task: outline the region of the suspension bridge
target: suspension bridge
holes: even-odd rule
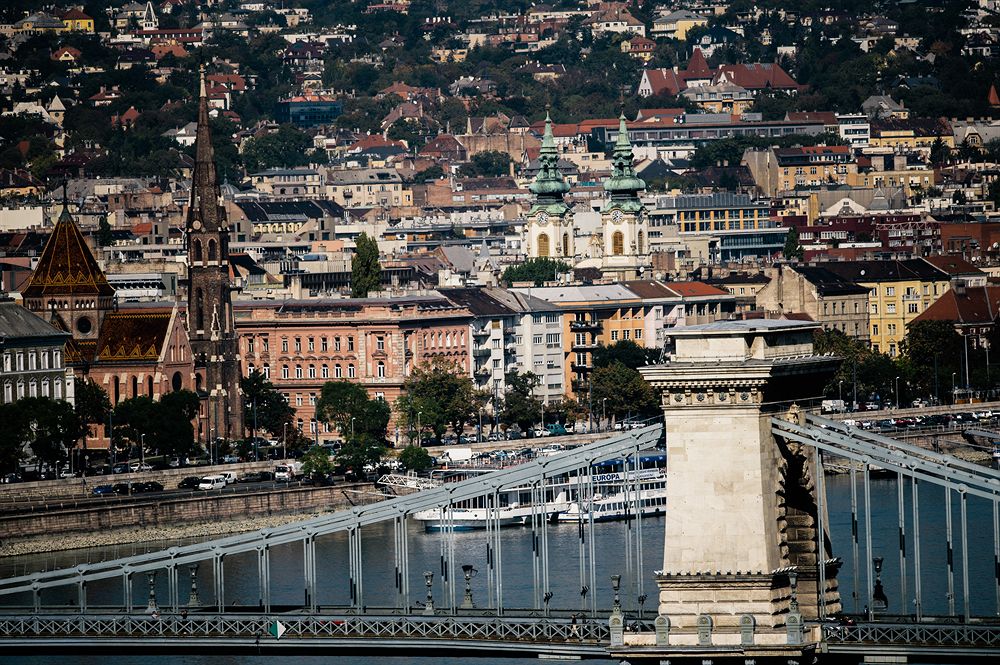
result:
[[[0,648],[6,653],[316,653],[399,652],[410,656],[452,654],[664,662],[720,663],[909,661],[986,662],[1000,653],[1000,473],[809,413],[836,360],[811,353],[812,327],[796,322],[734,322],[692,327],[676,334],[676,352],[668,364],[642,370],[662,398],[664,422],[498,471],[283,526],[124,558],[18,575],[0,580]],[[624,460],[625,499],[630,518],[622,523],[616,560],[599,562],[594,544],[601,528],[591,513],[578,519],[571,549],[546,517],[546,489],[554,480],[574,488],[580,498],[596,493],[594,466],[610,459]],[[665,537],[650,550],[638,482],[640,457],[665,440],[668,462]],[[873,524],[872,473],[896,474],[898,556],[874,557],[873,538],[886,524]],[[832,553],[825,467],[832,461],[850,468],[850,551]],[[522,528],[502,528],[503,495],[514,487],[535,506]],[[456,514],[473,504],[486,516],[474,553],[457,528]],[[944,493],[945,529],[930,535],[925,526],[931,489]],[[432,537],[413,528],[416,512],[438,511],[440,531]],[[969,523],[969,502],[986,502],[993,524]],[[970,558],[991,557],[992,580],[971,573]],[[993,553],[970,550],[970,543],[987,530],[992,531]],[[921,556],[931,549],[948,552],[944,569],[926,565]],[[945,603],[927,594],[927,579],[945,578]],[[375,556],[367,545],[377,530],[393,544]],[[530,540],[527,559],[513,557],[510,538]],[[849,594],[838,583],[850,577]]]

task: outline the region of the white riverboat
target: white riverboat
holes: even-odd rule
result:
[[[529,486],[506,488],[499,491],[495,505],[484,497],[462,502],[449,510],[435,509],[414,512],[413,518],[423,523],[427,531],[453,530],[462,531],[485,529],[489,521],[501,527],[529,525],[544,520],[550,522],[589,520],[591,511],[596,522],[631,518],[636,515],[638,491],[638,510],[644,517],[663,513],[666,498],[664,454],[640,455],[639,469],[633,469],[631,459],[626,470],[623,460],[611,460],[594,465],[589,476],[568,475],[552,480],[542,488]]]

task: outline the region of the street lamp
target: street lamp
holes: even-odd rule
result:
[[[140,469],[144,462],[144,441],[145,433],[140,433]]]
[[[283,423],[282,446],[282,459],[286,459],[286,449],[287,433],[287,429],[289,424],[287,421]]]
[[[478,570],[469,564],[462,565],[462,570],[464,574],[465,584],[465,592],[462,604],[462,609],[473,609],[474,607],[471,586],[471,579],[478,574]]]
[[[606,410],[606,405],[607,397],[602,398],[602,426],[606,428],[607,427]]]
[[[900,378],[898,375],[895,379],[895,387],[896,407],[897,411],[900,407],[899,383]]]
[[[351,436],[352,440],[354,439],[355,435],[355,427],[354,423],[356,418],[352,416],[351,419]]]
[[[840,410],[843,411],[844,409],[842,395],[842,390],[843,380],[839,380],[838,385],[838,400],[840,403]]]
[[[426,591],[426,600],[423,613],[426,615],[433,615],[435,612],[433,598],[433,581],[434,573],[430,571],[425,571],[423,575],[425,579]]]
[[[952,372],[952,377],[953,391],[952,389],[953,396],[953,400],[952,404],[954,405],[957,401],[957,397],[956,376],[957,372]]]
[[[421,414],[422,412],[418,410],[417,413],[417,430],[418,446],[422,446],[422,432],[420,420]]]

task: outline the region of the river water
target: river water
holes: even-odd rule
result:
[[[661,567],[664,518],[647,518],[641,524],[643,554],[641,584],[631,572],[636,568],[636,548],[631,550],[632,567],[626,564],[625,540],[635,543],[635,533],[623,523],[595,524],[596,589],[599,607],[611,606],[610,574],[621,574],[623,605],[635,608],[640,591],[648,595],[646,610],[655,610],[656,589],[652,571]],[[944,503],[944,490],[921,483],[919,499],[923,614],[948,613]],[[997,612],[997,595],[994,577],[993,513],[990,503],[970,497],[968,504],[969,601],[972,615],[991,615]],[[847,476],[827,478],[830,529],[835,554],[845,561],[839,576],[844,611],[861,610],[867,603],[864,564],[869,555],[864,548],[864,524],[861,520],[859,597],[855,601],[851,543],[850,484]],[[896,480],[872,480],[872,555],[884,557],[883,582],[893,615],[902,605],[899,569]],[[571,523],[549,526],[551,607],[580,608],[580,588],[578,528]],[[393,606],[393,532],[389,526],[377,525],[363,529],[365,603],[370,606]],[[527,607],[533,603],[533,575],[530,528],[512,528],[502,531],[504,601],[507,607]],[[141,665],[219,664],[254,665],[265,662],[265,657],[217,655],[208,656],[22,657],[0,659],[16,665]],[[320,604],[348,604],[346,537],[337,534],[317,539],[318,600]],[[447,605],[440,579],[441,538],[412,524],[409,540],[412,601],[424,598],[424,570],[435,571],[434,594],[437,606]],[[17,558],[0,562],[0,577],[131,554],[131,548],[105,548]],[[302,604],[302,548],[289,546],[272,549],[271,562],[284,572],[272,574],[272,604]],[[472,580],[473,595],[478,606],[488,605],[484,532],[456,533],[454,565],[471,564],[481,572]],[[225,583],[228,603],[257,605],[256,560],[248,556],[227,559]],[[964,606],[958,495],[953,495],[955,608],[960,615]],[[904,482],[907,552],[907,613],[913,613],[914,565],[909,481]],[[87,598],[92,605],[121,603],[120,585],[111,583],[90,588]],[[350,662],[362,664],[415,665],[422,661],[414,656],[386,657],[350,658]],[[281,656],[281,662],[290,665],[315,665],[331,657]],[[471,662],[512,663],[525,661],[496,658],[470,660],[437,658],[439,665],[457,665]],[[211,572],[204,564],[199,576],[204,598],[211,592]],[[461,602],[462,583],[456,583],[457,602]],[[706,515],[706,519],[726,519],[726,515]],[[859,476],[858,496],[864,508]],[[60,599],[46,596],[45,601],[58,603]],[[162,579],[159,594],[166,594]]]

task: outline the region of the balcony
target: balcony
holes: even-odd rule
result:
[[[491,374],[491,369],[488,365],[483,365],[475,369],[474,374],[477,376],[487,376]]]
[[[481,338],[489,337],[491,333],[491,329],[487,327],[480,329],[475,329],[471,332],[474,337]]]
[[[574,320],[570,322],[570,331],[577,332],[600,331],[601,325],[599,321],[591,320]]]
[[[599,345],[594,341],[592,340],[588,342],[574,342],[572,345],[572,352],[583,352],[592,351],[596,349]]]
[[[488,357],[492,354],[492,349],[485,347],[475,347],[472,352],[473,357],[479,358]]]
[[[590,372],[594,367],[589,363],[585,363],[571,362],[571,370],[578,374],[586,374]]]

